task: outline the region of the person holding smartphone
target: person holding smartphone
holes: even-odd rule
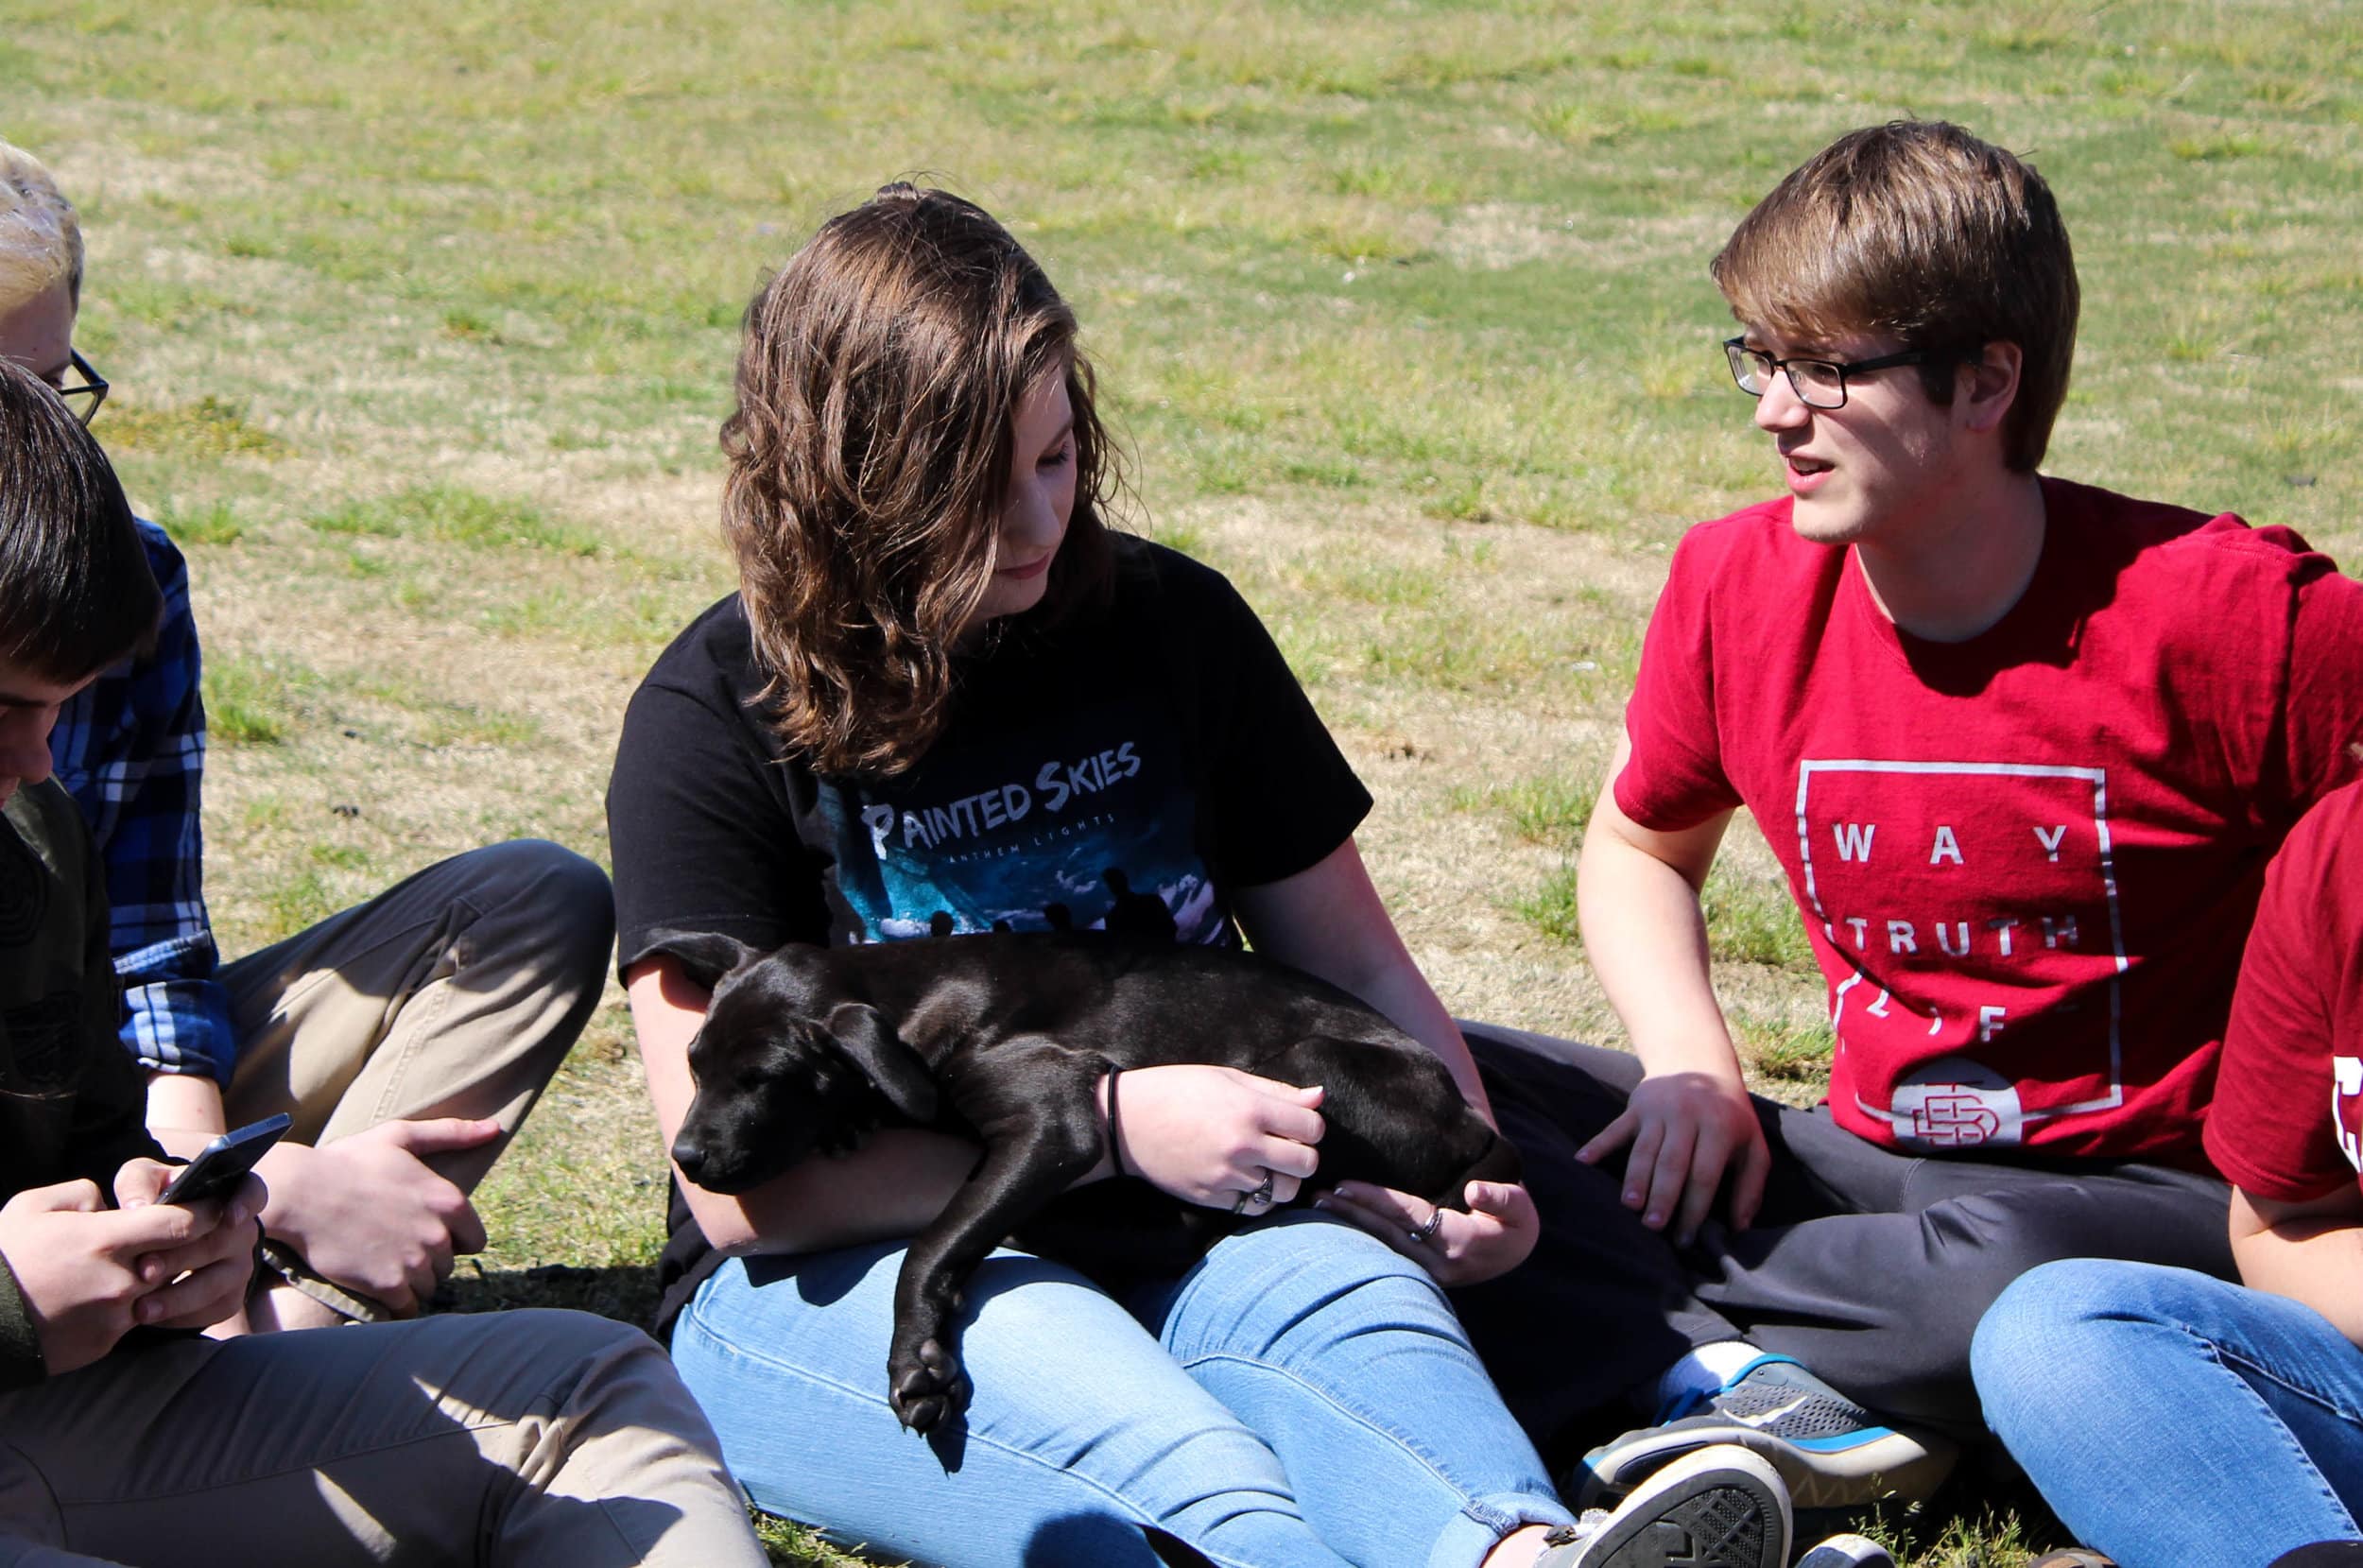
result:
[[[216,1133],[273,1112],[289,1112],[295,1126],[261,1166],[271,1194],[262,1275],[245,1320],[256,1331],[409,1316],[422,1309],[459,1255],[482,1249],[485,1234],[469,1198],[563,1059],[598,999],[613,935],[608,880],[595,864],[555,843],[523,839],[474,850],[424,869],[376,897],[233,961],[220,961],[203,898],[199,798],[207,742],[198,638],[184,559],[162,527],[138,520],[142,547],[164,597],[157,631],[135,658],[102,672],[63,704],[48,739],[57,776],[90,823],[111,905],[110,953],[126,988],[121,1037],[147,1077],[147,1124],[175,1154],[192,1155]],[[81,300],[83,243],[74,208],[38,160],[0,141],[0,353],[48,382],[88,425],[110,387],[73,345]]]
[[[27,371],[0,359],[0,1564],[317,1564],[402,1560],[481,1564],[664,1564],[758,1568],[764,1561],[708,1426],[660,1351],[638,1331],[584,1314],[544,1311],[452,1317],[320,1334],[199,1337],[245,1300],[268,1191],[253,1174],[236,1178],[224,1196],[181,1203],[160,1201],[175,1172],[146,1128],[140,1071],[119,1044],[102,868],[74,801],[50,777],[49,730],[62,704],[152,633],[162,598],[107,459],[57,395]]]

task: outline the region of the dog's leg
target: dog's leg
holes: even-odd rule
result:
[[[966,1283],[992,1248],[1046,1202],[1092,1168],[1102,1155],[1102,1136],[1093,1091],[1106,1064],[1045,1041],[1003,1042],[960,1068],[946,1085],[954,1111],[978,1132],[986,1151],[978,1167],[939,1215],[908,1247],[898,1279],[888,1370],[890,1404],[906,1428],[926,1433],[965,1402],[967,1387],[957,1351],[956,1326]]]

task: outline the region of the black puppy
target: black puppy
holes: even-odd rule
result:
[[[1467,1180],[1517,1180],[1516,1151],[1467,1105],[1440,1060],[1365,1004],[1329,984],[1234,949],[1126,941],[1091,931],[986,935],[829,948],[796,945],[764,956],[724,936],[664,934],[654,943],[714,991],[706,1020],[688,1051],[698,1091],[670,1152],[684,1177],[716,1193],[745,1193],[814,1153],[843,1154],[883,1123],[934,1127],[975,1138],[986,1153],[968,1181],[909,1247],[898,1279],[888,1370],[890,1403],[905,1425],[924,1433],[965,1400],[954,1327],[965,1282],[987,1254],[1100,1161],[1104,1149],[1095,1085],[1107,1071],[1179,1063],[1219,1064],[1325,1092],[1318,1182],[1375,1181],[1461,1210]],[[1236,1221],[1130,1182],[1113,1183],[1202,1221],[1199,1251]]]

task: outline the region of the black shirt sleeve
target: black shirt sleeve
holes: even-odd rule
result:
[[[1158,551],[1153,559],[1170,592],[1161,597],[1172,607],[1164,640],[1177,686],[1191,696],[1182,706],[1197,715],[1195,744],[1209,826],[1208,859],[1218,880],[1233,886],[1254,886],[1282,880],[1312,867],[1347,840],[1373,804],[1256,613],[1222,575],[1170,552]]]
[[[798,836],[786,804],[786,767],[765,752],[760,720],[743,708],[751,658],[731,659],[746,643],[735,597],[702,617],[663,657],[628,707],[607,800],[619,930],[619,974],[647,955],[660,929],[719,933],[766,950],[792,940],[825,942],[830,927],[818,872]]]

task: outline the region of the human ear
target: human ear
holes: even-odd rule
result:
[[[1959,369],[1956,405],[1967,428],[1980,432],[1999,429],[2016,400],[2025,355],[2019,345],[2003,339],[1987,343],[1976,358],[1964,361]]]

